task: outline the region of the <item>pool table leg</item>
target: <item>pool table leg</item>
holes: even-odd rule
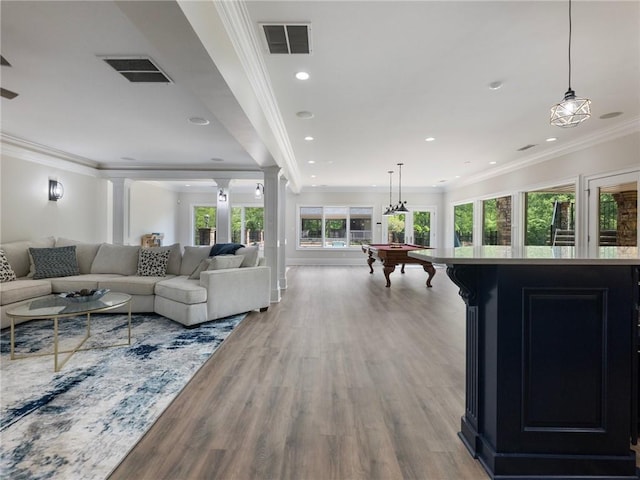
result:
[[[386,285],[387,288],[391,286],[390,278],[390,274],[395,271],[395,264],[389,265],[385,264],[384,267],[383,271],[387,282]]]
[[[427,287],[432,287],[431,282],[432,278],[434,277],[436,273],[435,269],[431,263],[427,263],[429,264],[423,264],[423,267],[424,271],[428,273],[428,277],[426,283]]]
[[[367,262],[370,268],[370,274],[373,274],[374,272],[372,265],[375,261],[375,259],[372,255],[370,252],[368,257]]]

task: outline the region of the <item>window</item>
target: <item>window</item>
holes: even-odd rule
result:
[[[457,205],[454,208],[454,232],[455,236],[454,241],[454,246],[468,246],[473,245],[473,203],[469,203],[465,204]]]
[[[543,190],[524,193],[526,206],[525,221],[526,232],[525,245],[575,245],[575,185],[567,185]]]
[[[236,206],[231,209],[232,219],[231,217],[232,229],[232,242],[236,243],[257,245],[264,246],[264,207],[250,207]]]
[[[373,207],[360,207],[332,206],[328,207],[316,206],[299,207],[299,231],[298,248],[348,248],[372,242],[372,223]]]
[[[197,206],[193,207],[194,243],[196,245],[213,245],[215,241],[216,213],[216,207],[210,206]]]
[[[511,196],[504,196],[483,201],[483,228],[482,245],[511,245]]]

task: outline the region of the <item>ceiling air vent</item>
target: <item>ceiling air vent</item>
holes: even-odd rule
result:
[[[310,24],[261,24],[264,32],[268,49],[271,54],[310,54],[311,50],[310,31]]]
[[[161,83],[168,84],[173,83],[169,77],[148,57],[111,57],[102,59],[132,83]]]
[[[519,151],[523,151],[527,150],[536,146],[535,144],[528,144],[516,150]]]

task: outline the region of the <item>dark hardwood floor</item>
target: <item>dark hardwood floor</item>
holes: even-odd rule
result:
[[[392,273],[392,288],[386,288],[380,265],[371,276],[364,260],[361,267],[292,267],[288,273],[288,288],[279,304],[274,304],[267,313],[252,313],[237,328],[112,474],[110,480],[153,479],[192,480],[201,479],[422,479],[437,480],[488,479],[480,464],[472,459],[457,436],[464,407],[464,304],[442,268],[438,270],[431,289],[425,287],[426,274],[420,266],[406,267],[406,274]]]

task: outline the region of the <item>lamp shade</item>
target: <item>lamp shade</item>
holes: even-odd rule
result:
[[[55,180],[49,180],[49,184],[48,195],[50,201],[56,201],[62,198],[64,194],[64,190],[63,185],[59,182]]]
[[[551,109],[550,123],[555,126],[566,128],[574,127],[586,120],[591,116],[591,112],[590,108],[591,102],[589,99],[581,98],[575,96],[575,92],[570,88],[565,94],[563,101],[555,105]]]

